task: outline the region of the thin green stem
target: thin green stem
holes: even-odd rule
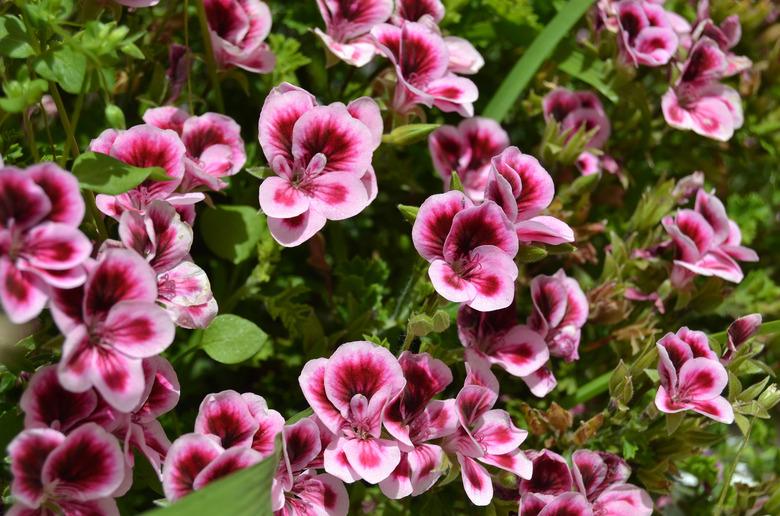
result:
[[[23,125],[23,131],[25,134],[30,152],[34,162],[39,162],[39,156],[36,144],[35,139],[34,131],[31,122],[29,110],[25,110],[23,114],[22,127]]]
[[[191,53],[189,41],[189,0],[184,0],[184,39],[187,55],[186,53],[187,65],[188,67],[186,84],[187,90],[187,94],[188,108],[191,113],[194,112],[193,103],[191,77],[192,73],[191,62]]]
[[[393,312],[389,320],[393,326],[398,323],[398,319],[403,308],[410,293],[414,288],[422,275],[423,266],[420,262],[414,266],[413,271],[398,298]]]
[[[204,0],[196,0],[198,14],[205,51],[206,64],[214,92],[215,96],[215,102],[219,112],[225,112],[224,103],[219,79],[217,71],[217,66],[213,51],[207,17],[205,9]]]
[[[718,516],[722,513],[731,482],[742,453],[744,449],[749,441],[755,419],[754,415],[751,419],[747,430],[726,475],[723,480],[723,486],[720,493],[718,501],[714,510],[714,516]]]

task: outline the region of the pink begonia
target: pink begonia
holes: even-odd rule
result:
[[[618,40],[623,60],[633,65],[660,66],[667,64],[676,53],[679,43],[678,35],[666,11],[661,5],[642,0],[623,0],[614,5],[618,27]]]
[[[512,473],[523,479],[531,479],[532,463],[519,448],[527,436],[527,432],[516,427],[507,411],[493,408],[498,398],[497,388],[498,382],[491,372],[487,363],[480,360],[472,360],[467,366],[469,373],[463,387],[456,398],[456,409],[460,425],[456,432],[444,440],[443,447],[449,454],[454,454],[460,466],[462,483],[468,497],[473,504],[480,506],[487,506],[493,498],[493,482],[490,474],[484,465],[495,467]]]
[[[726,370],[710,347],[706,334],[683,327],[675,333],[667,333],[656,345],[659,356],[658,370],[660,382],[655,400],[656,407],[661,411],[667,413],[675,413],[687,410],[692,410],[722,423],[729,424],[735,419],[732,405],[720,394],[728,384],[728,375]]]
[[[383,124],[378,105],[368,97],[356,99],[346,106],[340,102],[320,107],[311,94],[297,87],[284,83],[272,90],[265,101],[259,118],[259,140],[267,161],[275,175],[265,179],[259,189],[260,207],[268,217],[268,223],[272,236],[283,246],[296,246],[306,241],[323,228],[327,220],[342,220],[356,215],[368,206],[377,195],[376,177],[371,163],[373,154],[381,142]]]
[[[325,33],[318,28],[314,29],[315,34],[321,39],[331,53],[346,63],[358,67],[366,65],[378,52],[376,45],[370,36],[370,32],[374,26],[386,22],[390,17],[393,11],[393,0],[361,0],[351,3],[347,3],[331,0],[317,0],[318,7],[325,23]]]
[[[458,126],[444,125],[438,128],[429,135],[428,144],[434,166],[443,179],[445,191],[450,188],[452,171],[457,173],[469,198],[476,202],[483,201],[490,173],[491,159],[509,146],[509,137],[505,130],[494,120],[480,117],[473,117],[461,121]]]
[[[86,423],[66,436],[55,429],[41,428],[22,431],[9,445],[8,450],[13,478],[10,490],[16,502],[6,514],[16,516],[38,514],[52,514],[54,510],[67,514],[89,514],[120,515],[112,496],[120,487],[125,477],[124,463],[121,450],[116,439],[94,423]],[[89,467],[84,467],[84,462],[89,459]]]
[[[513,260],[518,250],[518,240],[514,228],[500,207],[492,200],[476,206],[460,191],[452,191],[431,196],[421,205],[412,230],[413,243],[419,254],[430,263],[428,274],[437,292],[450,301],[465,303],[478,311],[489,311],[504,308],[510,304],[514,296],[514,282],[517,277],[517,267]]]
[[[265,40],[270,31],[272,22],[270,10],[265,2],[258,0],[203,0],[211,43],[216,61],[223,67],[236,66],[253,73],[269,73],[275,67],[276,59]]]
[[[662,221],[664,228],[671,238],[675,254],[675,258],[671,275],[672,284],[679,288],[689,283],[695,275],[715,276],[734,283],[742,282],[744,275],[737,261],[753,262],[758,260],[758,256],[753,250],[741,245],[741,233],[736,223],[728,218],[723,205],[717,197],[700,188],[697,193],[694,209],[679,210],[674,216],[666,216]]]
[[[120,249],[108,249],[101,257],[98,262],[90,267],[88,279],[83,287],[55,292],[51,307],[55,322],[65,335],[62,358],[58,365],[59,381],[66,389],[75,392],[84,392],[94,387],[111,406],[123,412],[130,412],[141,402],[146,388],[142,359],[159,354],[172,343],[175,333],[175,327],[165,311],[156,304],[157,288],[154,270],[134,251]]]
[[[462,46],[462,42],[451,42],[449,46],[436,27],[426,23],[404,21],[400,27],[388,24],[381,24],[374,27],[371,34],[383,55],[389,59],[394,67],[397,80],[393,100],[393,109],[400,114],[408,114],[419,104],[429,107],[434,106],[445,112],[455,112],[468,117],[473,116],[473,103],[478,99],[478,89],[472,81],[456,74],[473,73],[482,65],[478,62],[464,66],[460,59],[451,59],[450,52],[451,47],[456,53]]]
[[[397,441],[382,437],[383,414],[388,403],[401,393],[406,383],[402,369],[395,357],[386,349],[365,341],[344,343],[329,357],[307,361],[299,377],[299,383],[306,399],[316,415],[335,436],[324,452],[324,468],[326,472],[349,483],[362,479],[371,484],[377,484],[389,477],[401,461],[401,450]]]
[[[572,456],[572,467],[570,468],[563,457],[549,450],[527,452],[533,463],[533,475],[529,480],[520,480],[519,489],[521,497],[519,509],[522,515],[541,516],[566,514],[568,516],[624,516],[628,514],[639,516],[649,516],[654,512],[652,499],[646,491],[627,482],[632,471],[622,458],[610,453],[581,450],[576,450]]]
[[[24,323],[38,316],[46,304],[53,288],[75,288],[86,281],[86,271],[83,265],[92,251],[92,243],[78,228],[84,215],[85,207],[75,177],[51,163],[44,163],[22,170],[11,167],[0,168],[0,305],[12,323]]]

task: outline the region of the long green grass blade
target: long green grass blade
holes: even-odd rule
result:
[[[595,0],[570,0],[536,38],[515,65],[504,80],[484,111],[483,115],[501,122],[525,89],[530,81],[544,61],[549,57],[560,41],[572,28]]]

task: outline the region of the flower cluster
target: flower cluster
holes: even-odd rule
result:
[[[259,141],[266,159],[275,175],[267,178],[262,182],[259,191],[259,205],[267,216],[270,233],[283,246],[296,246],[306,241],[323,228],[327,220],[342,220],[357,215],[373,201],[377,194],[376,178],[372,164],[373,152],[380,146],[383,124],[378,105],[370,97],[361,97],[348,104],[334,103],[326,106],[318,105],[313,95],[298,87],[284,83],[272,90],[266,98],[259,118]]]
[[[266,3],[260,0],[203,0],[211,44],[215,58],[222,67],[236,66],[253,73],[270,73],[274,68],[277,60],[265,40],[270,31],[272,23],[271,13]]]
[[[569,516],[608,515],[623,515],[650,516],[653,512],[652,500],[646,491],[627,482],[631,474],[631,470],[624,460],[614,454],[587,450],[577,450],[572,455],[570,468],[563,456],[549,450],[526,452],[533,462],[533,477],[519,482],[520,503],[519,510],[522,515],[540,516],[562,514]]]

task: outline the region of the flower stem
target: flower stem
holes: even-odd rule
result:
[[[754,415],[751,419],[747,430],[726,475],[723,480],[723,486],[720,493],[718,501],[713,512],[714,516],[718,516],[722,513],[733,475],[734,475],[742,453],[750,438],[751,432],[756,418]]]
[[[219,78],[217,72],[217,66],[213,50],[208,22],[205,9],[204,0],[197,0],[196,2],[205,52],[205,58],[209,76],[214,90],[216,106],[221,114],[225,111],[223,98]]]

